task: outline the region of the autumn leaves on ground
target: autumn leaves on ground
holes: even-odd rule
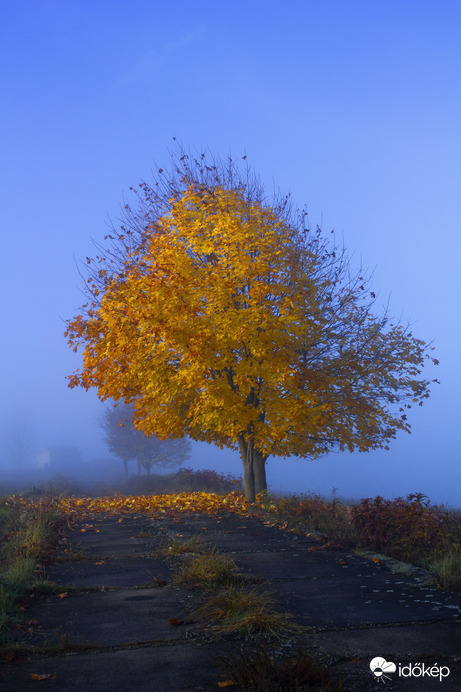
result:
[[[431,505],[428,499],[419,493],[391,501],[382,498],[366,499],[354,505],[343,504],[334,498],[328,502],[317,496],[306,496],[274,498],[267,493],[260,495],[254,504],[247,504],[240,489],[229,492],[239,481],[211,472],[187,472],[195,489],[205,477],[209,483],[206,489],[189,492],[172,492],[168,494],[114,495],[107,497],[86,497],[53,495],[37,488],[21,496],[10,495],[0,498],[1,563],[0,606],[1,648],[3,657],[9,659],[20,654],[20,650],[12,646],[11,631],[34,625],[27,622],[27,599],[34,594],[59,591],[59,587],[46,581],[44,565],[51,560],[58,541],[73,526],[85,531],[97,514],[112,515],[123,521],[124,516],[178,516],[182,513],[203,513],[214,516],[224,512],[233,512],[245,516],[256,516],[270,524],[279,525],[288,530],[307,534],[314,532],[320,533],[327,544],[349,549],[371,549],[400,560],[412,562],[429,570],[433,584],[454,591],[461,591],[461,516],[459,512]],[[241,599],[238,577],[229,559],[211,552],[201,564],[199,554],[193,566],[194,575],[184,573],[177,578],[187,584],[187,579],[223,582],[236,588],[232,601],[238,598],[238,612],[249,610],[251,615],[249,629],[240,622],[237,629],[242,637],[252,633],[251,617],[255,617],[259,627],[264,620],[269,630],[277,628],[279,614],[271,611],[270,604]],[[210,601],[201,616],[212,616],[213,609],[232,608],[232,604]],[[186,552],[191,546],[177,544],[169,549]],[[211,480],[225,492],[211,492],[209,485]],[[223,598],[218,591],[216,598]]]

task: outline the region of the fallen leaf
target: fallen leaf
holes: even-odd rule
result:
[[[65,592],[58,595],[58,597],[62,599],[67,597],[69,593]]]
[[[8,662],[15,660],[16,656],[16,654],[14,650],[4,650],[0,652],[0,658],[5,661]]]
[[[157,587],[162,587],[166,586],[167,582],[166,580],[160,580],[154,576],[153,579],[154,582]]]
[[[105,561],[101,561],[93,563],[96,565],[100,565],[105,564]]]
[[[47,680],[51,680],[56,679],[56,673],[41,674],[31,673],[30,676],[32,680],[40,681]]]
[[[236,683],[231,680],[228,680],[224,681],[219,681],[218,684],[219,687],[223,688],[225,687],[236,686],[237,683]]]
[[[346,565],[348,564],[347,561],[343,560],[337,560],[336,563],[338,565]]]
[[[191,620],[181,620],[175,617],[173,618],[172,618],[168,621],[170,625],[177,626],[182,626],[186,625],[191,624],[194,622]]]

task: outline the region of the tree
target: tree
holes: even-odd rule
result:
[[[187,439],[161,440],[154,435],[148,436],[133,425],[134,409],[133,404],[126,405],[121,404],[105,409],[102,421],[102,426],[105,432],[104,439],[112,453],[123,460],[125,475],[128,475],[128,462],[133,459],[137,460],[139,474],[142,466],[149,475],[152,466],[169,467],[179,467],[190,457],[190,443]]]
[[[34,433],[32,424],[28,415],[22,411],[17,411],[16,414],[11,416],[4,429],[4,440],[6,448],[7,457],[18,470],[22,472],[24,464],[31,458],[33,451]]]
[[[88,272],[86,283],[89,299],[78,316],[68,322],[66,335],[73,350],[83,347],[83,369],[69,376],[70,386],[97,387],[100,398],[134,402],[134,423],[139,429],[162,438],[185,436],[239,450],[243,461],[246,499],[252,501],[266,486],[266,461],[269,455],[315,457],[334,449],[364,451],[386,446],[399,430],[410,431],[406,410],[429,396],[429,381],[419,377],[429,347],[398,322],[391,323],[387,309],[375,316],[376,298],[363,271],[352,272],[344,249],[329,241],[319,228],[310,231],[304,211],[293,211],[289,199],[276,194],[268,201],[264,188],[248,167],[241,173],[230,157],[225,163],[202,154],[195,158],[181,150],[173,154],[170,174],[160,168],[154,185],[141,183],[136,210],[126,204],[121,228],[108,233],[109,247],[98,246],[99,254],[93,259],[87,258]]]

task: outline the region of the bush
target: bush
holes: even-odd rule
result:
[[[226,494],[235,491],[243,491],[242,479],[234,477],[230,474],[222,474],[212,470],[194,470],[190,468],[179,469],[176,475],[175,482],[177,492],[193,492],[197,491],[206,492],[212,492],[220,494]]]
[[[384,500],[380,495],[373,499],[368,498],[361,500],[360,504],[352,508],[353,521],[363,545],[398,559],[416,562],[427,565],[431,557],[442,554],[453,540],[453,532],[460,529],[453,516],[442,506],[430,506],[430,500],[421,493],[408,494],[406,500],[400,497],[393,500]]]

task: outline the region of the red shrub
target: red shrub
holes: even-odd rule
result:
[[[443,506],[439,507],[430,507],[430,500],[421,493],[414,493],[409,495],[404,499],[400,497],[393,500],[385,500],[379,496],[373,499],[369,498],[361,500],[360,504],[352,508],[352,515],[353,521],[362,542],[374,550],[385,553],[398,559],[409,560],[414,559],[424,561],[424,557],[430,553],[441,549],[447,538],[447,524],[449,520],[448,513]]]

